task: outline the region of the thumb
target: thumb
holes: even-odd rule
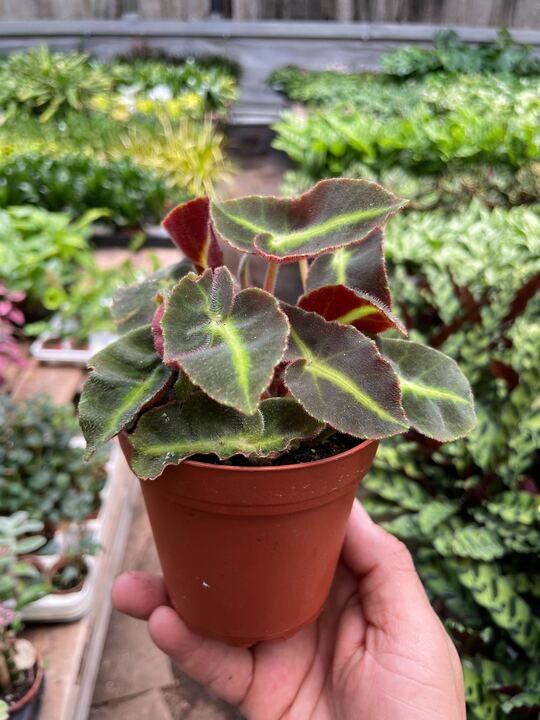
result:
[[[409,552],[403,543],[374,523],[359,502],[355,500],[348,525],[343,550],[343,559],[359,580],[359,595],[365,617],[372,624],[388,632],[395,630],[401,632],[404,625],[412,629],[424,626],[428,618],[438,623],[437,617],[432,609]]]

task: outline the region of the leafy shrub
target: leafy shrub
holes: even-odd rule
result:
[[[496,42],[473,46],[461,40],[454,30],[440,30],[433,35],[433,49],[426,49],[415,46],[405,46],[385,54],[381,57],[381,65],[384,72],[397,77],[422,76],[432,72],[443,70],[449,72],[472,73],[509,73],[519,76],[540,75],[540,60],[532,56],[530,46],[514,42],[508,30],[499,30]]]
[[[115,326],[111,313],[112,297],[118,289],[139,279],[140,273],[136,271],[130,257],[120,265],[112,268],[101,268],[94,264],[88,264],[71,285],[64,289],[58,289],[56,297],[56,311],[51,317],[24,325],[24,331],[27,336],[34,337],[45,333],[52,339],[69,339],[77,346],[84,345],[88,342],[92,334],[100,332],[114,332]]]
[[[109,212],[102,220],[119,226],[137,227],[146,222],[158,222],[166,207],[167,189],[165,180],[154,171],[142,168],[127,157],[112,160],[99,160],[80,154],[71,154],[53,158],[47,153],[28,153],[14,156],[0,164],[0,207],[19,205],[34,205],[52,212],[66,212],[75,217],[93,208],[107,208]]]
[[[58,170],[56,180],[68,194],[69,185],[61,169],[64,156],[71,156],[65,161],[76,170],[89,167],[88,191],[92,197],[103,197],[118,223],[127,222],[137,225],[145,219],[144,212],[155,214],[166,189],[167,197],[174,202],[211,190],[231,173],[231,165],[225,155],[223,134],[217,130],[209,119],[198,121],[187,118],[175,122],[162,112],[156,117],[130,118],[129,123],[114,119],[101,113],[85,116],[68,113],[62,122],[43,125],[30,118],[21,117],[17,123],[13,121],[0,128],[0,157],[4,156],[4,163],[14,163],[16,156],[31,154],[51,156],[51,161]],[[92,184],[94,174],[102,175],[102,164],[112,172],[109,180],[103,179],[104,185],[115,182],[111,191],[101,192],[101,188]],[[56,207],[61,205],[63,190],[53,194]],[[81,193],[86,192],[87,183],[82,172],[79,184]],[[46,198],[49,193],[48,188],[41,188],[40,193]]]
[[[64,290],[79,277],[81,270],[94,266],[95,260],[88,244],[89,224],[102,214],[98,211],[90,211],[74,223],[68,215],[57,213],[50,213],[34,207],[21,206],[0,210],[0,279],[11,292],[26,292],[26,306],[41,304],[52,310],[57,308],[63,297]]]
[[[343,174],[354,162],[362,162],[377,170],[399,166],[420,173],[442,172],[451,161],[506,164],[517,168],[540,157],[540,140],[537,131],[540,106],[539,81],[535,79],[501,79],[496,83],[486,77],[460,76],[453,81],[435,74],[421,83],[421,98],[411,106],[403,106],[394,112],[390,106],[385,109],[372,108],[364,99],[355,106],[353,99],[346,105],[331,105],[302,116],[287,111],[275,126],[277,137],[273,145],[286,153],[315,179]]]
[[[457,161],[449,163],[444,171],[437,173],[419,173],[397,166],[378,170],[361,162],[354,162],[344,172],[344,176],[373,180],[380,183],[399,195],[408,198],[409,202],[407,209],[417,209],[428,210],[439,208],[450,210],[466,208],[474,197],[489,207],[510,207],[517,205],[534,203],[540,201],[540,162],[534,161],[516,170],[504,164],[492,165],[481,163],[466,163]],[[302,170],[288,170],[285,174],[281,189],[282,194],[288,196],[303,192],[309,188],[313,182],[309,172]]]
[[[103,488],[106,477],[104,465],[107,451],[101,453],[88,463],[83,460],[84,450],[73,445],[78,429],[74,411],[70,406],[55,406],[48,396],[42,395],[16,405],[8,396],[0,396],[0,514],[8,514],[21,510],[27,511],[32,518],[56,524],[62,521],[81,521],[96,509],[99,491]]]
[[[168,100],[181,99],[185,94],[193,95],[200,100],[200,115],[207,112],[223,114],[237,98],[236,77],[223,67],[217,64],[204,64],[192,58],[179,65],[175,65],[157,60],[137,60],[127,63],[117,62],[109,65],[108,70],[113,80],[114,86],[118,92],[133,88],[138,97],[151,97],[156,94],[156,88],[168,92]]]
[[[33,49],[13,54],[0,66],[0,108],[12,115],[19,110],[25,110],[39,115],[42,121],[47,121],[57,113],[61,113],[70,108],[80,111],[90,110],[92,99],[97,95],[109,92],[112,86],[111,81],[101,69],[91,62],[87,55],[78,53],[51,53],[45,45],[37,49]]]
[[[288,65],[273,71],[267,81],[273,89],[286,95],[289,99],[307,104],[311,108],[331,105],[348,104],[355,106],[361,103],[366,112],[387,115],[399,113],[406,114],[410,106],[421,97],[421,84],[415,80],[400,82],[382,75],[332,70],[312,71],[305,70],[293,65]]]
[[[540,627],[535,609],[540,598],[540,511],[537,482],[540,466],[540,369],[538,362],[540,335],[540,211],[536,208],[487,211],[476,202],[466,211],[449,215],[441,212],[415,213],[393,219],[388,226],[386,247],[391,269],[391,283],[413,338],[429,342],[457,360],[473,385],[479,424],[468,437],[445,447],[410,434],[406,442],[385,441],[380,447],[374,468],[364,485],[372,494],[364,501],[370,513],[407,542],[432,601],[463,656],[467,698],[472,718],[527,717],[538,710]]]
[[[166,179],[178,198],[182,199],[186,197],[186,193],[197,196],[214,191],[217,184],[227,178],[232,173],[232,166],[224,154],[224,136],[215,129],[209,120],[199,123],[185,120],[179,123],[174,123],[167,117],[162,115],[158,124],[132,126],[124,139],[124,151],[140,166],[154,171]]]

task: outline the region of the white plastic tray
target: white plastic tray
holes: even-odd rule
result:
[[[88,572],[81,590],[76,592],[48,595],[25,607],[21,613],[23,621],[28,622],[72,622],[80,619],[91,609],[96,580],[95,558],[90,556],[84,556],[88,568]],[[59,558],[58,556],[43,556],[41,559],[46,569],[50,568]]]
[[[90,337],[88,347],[83,349],[74,349],[69,346],[69,340],[65,339],[60,341],[60,347],[54,348],[46,347],[47,340],[53,339],[53,335],[45,334],[37,338],[31,345],[30,350],[32,356],[45,363],[53,363],[76,364],[86,365],[89,359],[97,352],[102,349],[112,341],[116,339],[116,335],[110,332],[95,332]]]
[[[96,585],[97,574],[96,569],[96,557],[85,555],[84,559],[88,567],[88,573],[82,588],[77,592],[48,595],[25,607],[22,612],[22,619],[26,622],[70,622],[81,619],[91,609]],[[107,515],[110,509],[110,504],[109,500],[115,467],[120,458],[121,453],[118,443],[114,443],[108,460],[106,464],[107,478],[104,486],[100,494],[101,504],[97,518],[86,521],[86,527],[91,531],[93,539],[100,545],[103,541],[103,530],[107,523]],[[59,559],[59,555],[37,555],[45,570],[49,568]],[[68,531],[60,530],[55,535],[55,539],[61,548]],[[105,552],[107,548],[100,548],[97,553]],[[73,444],[78,445],[80,440],[76,438]]]

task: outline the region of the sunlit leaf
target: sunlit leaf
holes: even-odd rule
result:
[[[87,455],[91,454],[98,447],[127,427],[137,416],[139,412],[151,403],[166,387],[173,377],[173,370],[162,364],[161,359],[155,350],[150,325],[126,333],[90,359],[89,366],[94,369],[84,387],[79,404],[79,418],[82,430],[87,443]]]
[[[463,436],[475,426],[476,420],[473,399],[470,385],[455,361],[437,350],[409,341],[380,338],[378,342],[382,354],[392,365],[399,378],[404,408],[411,425],[422,434],[440,441],[450,441]]]
[[[375,343],[352,327],[326,321],[320,316],[289,305],[282,304],[291,324],[291,335],[287,356],[291,363],[285,371],[285,383],[291,392],[310,414],[340,431],[360,438],[380,438],[402,432],[408,427],[401,405],[398,380],[389,363],[384,360],[377,350]]]
[[[200,277],[190,275],[182,279],[170,294],[161,324],[164,336],[164,362],[182,368],[193,382],[212,398],[247,414],[255,412],[261,395],[271,382],[274,369],[284,353],[288,334],[288,321],[273,296],[257,288],[249,288],[234,295],[234,281],[227,268],[222,267],[213,272],[209,269]]]
[[[185,458],[195,454],[213,454],[223,459],[239,454],[261,458],[274,457],[287,449],[293,441],[315,437],[322,429],[323,425],[308,415],[298,403],[290,398],[274,398],[262,401],[259,410],[252,415],[245,415],[232,408],[221,405],[198,391],[189,396],[184,403],[176,402],[151,410],[143,415],[129,441],[133,448],[132,467],[140,478],[156,478],[167,464],[179,464]]]
[[[286,198],[267,196],[252,196],[221,202],[211,202],[211,214],[216,232],[234,247],[243,252],[257,253],[277,262],[282,262],[305,257],[314,257],[333,249],[359,242],[403,206],[404,202],[377,184],[365,180],[342,179],[322,180],[306,193],[294,198]]]

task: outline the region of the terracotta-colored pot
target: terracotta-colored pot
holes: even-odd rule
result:
[[[44,682],[44,674],[43,661],[40,655],[38,654],[35,670],[35,674],[33,682],[31,686],[25,694],[16,702],[9,706],[8,710],[8,714],[11,720],[34,720],[38,717],[41,704]]]
[[[167,466],[160,477],[152,481],[140,481],[170,600],[178,613],[193,631],[235,645],[250,645],[258,641],[287,638],[315,619],[325,603],[336,567],[357,485],[370,469],[377,447],[377,441],[366,441],[346,452],[329,458],[308,463],[284,466],[238,467],[187,461],[175,466]],[[127,438],[120,436],[121,445],[129,463],[130,447]]]

